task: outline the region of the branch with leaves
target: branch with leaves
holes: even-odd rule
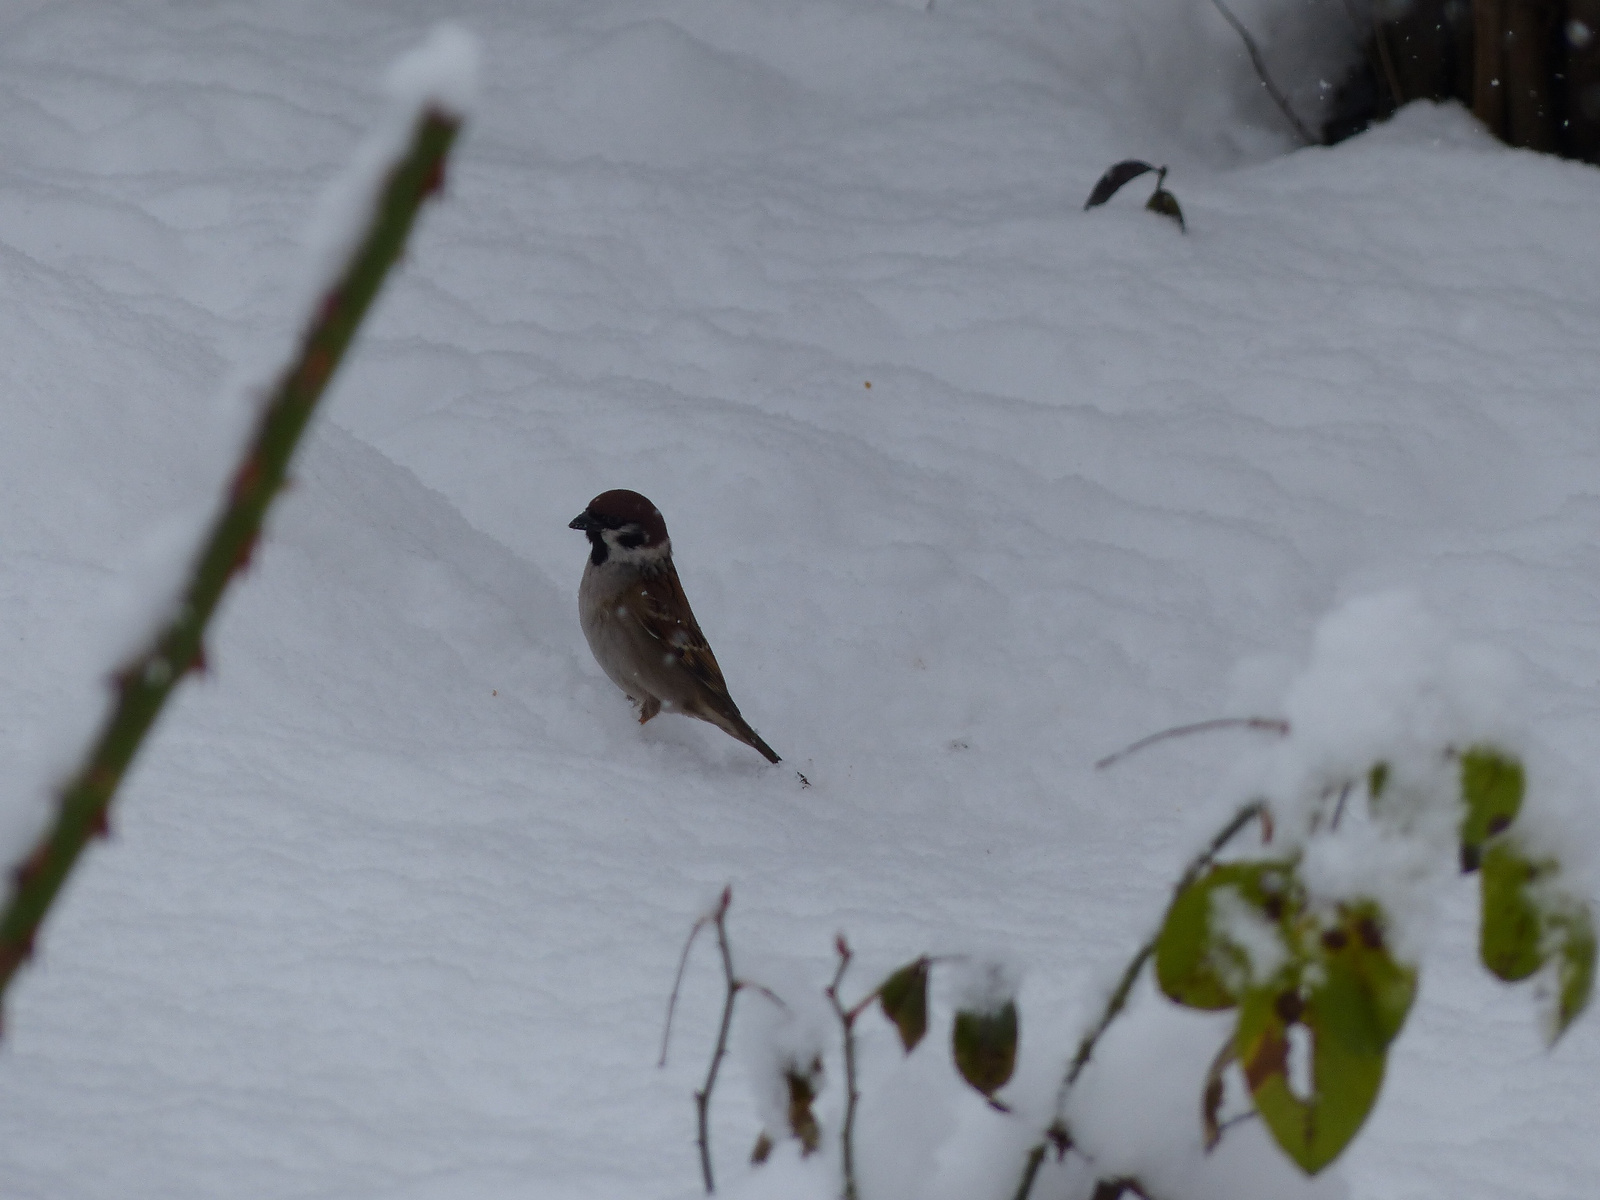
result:
[[[188,672],[205,669],[204,632],[229,584],[248,567],[268,508],[284,487],[289,464],[310,418],[394,263],[400,258],[422,202],[441,189],[448,153],[461,124],[461,116],[433,105],[419,113],[407,144],[388,172],[365,231],[304,332],[296,358],[286,367],[260,416],[256,431],[231,479],[220,510],[194,560],[188,580],[163,623],[144,648],[114,674],[115,703],[77,769],[61,788],[54,821],[12,874],[12,891],[0,917],[0,995],[33,951],[39,927],[90,839],[107,833],[110,805],[122,780],[172,692]]]
[[[1453,804],[1459,831],[1461,870],[1481,874],[1480,958],[1492,974],[1509,982],[1546,972],[1553,986],[1546,1034],[1557,1039],[1590,1001],[1597,957],[1594,923],[1587,904],[1563,888],[1560,864],[1518,835],[1525,785],[1521,761],[1486,743],[1428,760],[1435,791],[1420,801],[1414,762],[1401,769],[1383,760],[1313,790],[1284,837],[1266,798],[1243,804],[1183,868],[1157,930],[1136,949],[1066,1068],[1050,1125],[1028,1154],[1013,1199],[1027,1200],[1049,1155],[1076,1152],[1093,1165],[1093,1152],[1077,1143],[1067,1120],[1068,1101],[1109,1028],[1123,1015],[1147,966],[1165,997],[1188,1008],[1237,1011],[1234,1027],[1212,1060],[1199,1101],[1201,1131],[1208,1151],[1240,1120],[1259,1119],[1283,1151],[1309,1175],[1339,1156],[1366,1121],[1381,1088],[1388,1046],[1400,1032],[1416,994],[1417,970],[1393,951],[1393,915],[1372,895],[1317,895],[1301,870],[1312,845],[1364,820],[1368,834],[1401,840],[1417,837],[1416,803]],[[834,973],[822,991],[839,1027],[845,1089],[838,1138],[842,1200],[861,1200],[856,1125],[861,1096],[857,1041],[860,1018],[876,1004],[909,1055],[928,1033],[930,973],[947,959],[923,955],[900,967],[852,1003],[841,992],[855,955],[840,934]],[[990,968],[991,986],[973,992],[951,1017],[950,1054],[959,1075],[1000,1113],[1011,1111],[997,1096],[1015,1071],[1019,1029],[1018,1005],[997,968]],[[788,1091],[787,1125],[806,1155],[818,1150],[823,1134],[812,1107],[821,1083],[821,1054],[809,1049],[780,1063]],[[703,1172],[712,1190],[706,1109],[727,1042],[735,995],[747,985],[734,974],[724,921],[732,895],[725,891],[718,907],[695,925],[717,928],[727,994],[707,1082],[696,1094]],[[1184,726],[1142,740],[1107,762],[1178,735],[1243,727],[1289,737],[1288,723],[1264,718],[1236,718]],[[1098,1200],[1151,1196],[1138,1177],[1107,1174],[1095,1182]],[[1240,1079],[1254,1107],[1225,1121],[1221,1109],[1230,1076]],[[1231,857],[1236,839],[1256,823],[1268,857]],[[775,1144],[764,1131],[752,1161],[764,1163]]]

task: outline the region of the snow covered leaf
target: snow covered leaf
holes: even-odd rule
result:
[[[1477,869],[1481,862],[1483,845],[1491,837],[1509,826],[1520,810],[1525,790],[1524,769],[1519,761],[1486,746],[1469,748],[1461,757],[1461,796],[1464,810],[1461,823],[1461,861],[1464,872]]]
[[[927,999],[930,963],[926,957],[922,957],[892,973],[878,989],[878,1000],[886,1017],[896,1026],[905,1051],[908,1055],[920,1042],[927,1031]]]
[[[1587,906],[1549,886],[1559,867],[1553,860],[1532,861],[1513,840],[1502,838],[1492,841],[1483,857],[1481,881],[1482,905],[1480,955],[1486,967],[1499,978],[1508,982],[1525,980],[1553,961],[1554,999],[1545,1020],[1547,1042],[1554,1043],[1588,1004],[1593,990],[1597,945],[1592,916]]]
[[[1386,945],[1384,912],[1375,902],[1363,901],[1341,906],[1332,924],[1307,944],[1304,957],[1286,965],[1268,985],[1252,987],[1242,1001],[1235,1047],[1258,1111],[1283,1149],[1308,1173],[1315,1173],[1338,1156],[1366,1119],[1381,1087],[1387,1048],[1405,1021],[1416,992],[1416,971],[1395,959]],[[1309,1062],[1294,1063],[1294,1053],[1309,1055]]]
[[[1552,915],[1549,921],[1555,946],[1557,985],[1554,1009],[1547,1020],[1547,1041],[1553,1045],[1587,1005],[1592,995],[1596,966],[1597,942],[1591,914],[1586,906],[1575,906],[1568,910]]]
[[[1387,949],[1382,909],[1370,900],[1340,908],[1338,922],[1321,934],[1317,959],[1321,980],[1313,991],[1313,1001],[1323,1029],[1350,1046],[1374,1052],[1384,1050],[1401,1029],[1416,994],[1416,970],[1397,961]]]
[[[1271,974],[1280,959],[1293,956],[1292,922],[1301,904],[1289,865],[1279,860],[1226,863],[1215,867],[1175,897],[1158,936],[1156,951],[1156,976],[1161,989],[1172,1000],[1189,1007],[1214,1010],[1234,1007],[1251,979]],[[1218,921],[1219,910],[1229,919]]]
[[[1085,211],[1105,203],[1125,184],[1142,175],[1156,169],[1151,164],[1138,160],[1125,160],[1110,167],[1096,183],[1084,207]]]
[[[1158,186],[1148,200],[1145,207],[1149,211],[1166,216],[1176,221],[1182,231],[1186,231],[1186,225],[1181,208],[1173,193],[1164,188]]]
[[[1014,1070],[1019,1031],[1018,1011],[1014,1001],[1009,1000],[994,1011],[961,1010],[956,1013],[952,1034],[952,1052],[955,1063],[964,1080],[995,1104],[992,1094],[1009,1081]]]
[[[1315,988],[1304,1001],[1296,989],[1257,988],[1243,999],[1235,1046],[1257,1110],[1276,1141],[1303,1170],[1314,1175],[1340,1154],[1367,1118],[1380,1090],[1385,1068],[1385,1051],[1347,1040],[1340,1022],[1327,1020],[1326,1006],[1339,1002]],[[1294,1052],[1310,1054],[1310,1065],[1290,1061]],[[1299,1024],[1309,1036],[1291,1039],[1291,1030]]]
[[[1480,955],[1485,966],[1500,979],[1513,983],[1533,975],[1546,960],[1542,945],[1543,923],[1541,910],[1528,889],[1530,884],[1553,869],[1554,863],[1536,864],[1527,859],[1513,841],[1504,838],[1491,843],[1482,860]]]

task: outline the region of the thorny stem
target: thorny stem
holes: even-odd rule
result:
[[[151,642],[114,675],[115,703],[77,771],[61,786],[56,820],[13,872],[14,889],[0,916],[0,995],[31,954],[40,925],[91,836],[107,833],[109,806],[123,778],[172,691],[189,671],[205,669],[203,641],[206,626],[228,584],[248,566],[267,509],[283,488],[290,459],[314,409],[393,264],[399,259],[421,203],[441,187],[446,157],[461,123],[460,117],[431,107],[419,116],[406,151],[390,171],[365,234],[304,333],[297,358],[286,369],[261,414],[255,434],[231,480],[223,505],[193,563],[188,584]]]
[[[1047,1151],[1047,1142],[1041,1141],[1030,1150],[1025,1164],[1025,1168],[1014,1196],[1013,1200],[1027,1200],[1037,1175],[1043,1164]]]
[[[1147,736],[1097,761],[1093,766],[1098,770],[1104,770],[1152,745],[1173,738],[1231,728],[1241,728],[1271,732],[1285,737],[1290,731],[1289,723],[1283,719],[1256,717],[1230,717],[1212,719],[1170,728]]]
[[[846,1106],[841,1137],[841,1146],[844,1183],[843,1200],[859,1200],[854,1165],[853,1140],[854,1123],[859,1096],[857,1082],[853,1032],[854,1021],[877,994],[870,996],[848,1011],[839,999],[838,990],[854,956],[841,933],[835,941],[839,962],[835,977],[824,993],[840,1021],[843,1033],[843,1054],[846,1088]]]
[[[736,997],[742,985],[735,977],[726,929],[726,914],[731,902],[731,885],[724,889],[717,908],[709,916],[715,927],[724,973],[726,992],[719,1032],[704,1084],[695,1094],[697,1114],[697,1140],[706,1194],[713,1194],[715,1189],[710,1149],[708,1116],[711,1096],[726,1050]],[[703,917],[696,927],[705,922]]]
[[[1072,1145],[1063,1117],[1066,1101],[1072,1088],[1090,1061],[1098,1042],[1109,1026],[1123,1010],[1140,973],[1156,950],[1158,932],[1142,944],[1128,964],[1094,1028],[1083,1038],[1059,1088],[1056,1103],[1056,1118],[1047,1132],[1047,1138],[1030,1149],[1014,1200],[1026,1200],[1045,1156],[1048,1140],[1064,1147]],[[1258,799],[1244,805],[1214,837],[1207,847],[1190,861],[1173,890],[1174,899],[1187,889],[1241,830],[1253,820],[1261,820],[1264,828],[1270,828],[1267,803]]]
[[[1320,140],[1312,135],[1296,114],[1285,96],[1275,84],[1267,70],[1257,43],[1247,29],[1222,0],[1211,0],[1214,6],[1242,39],[1252,64],[1262,85],[1305,145],[1318,145]]]

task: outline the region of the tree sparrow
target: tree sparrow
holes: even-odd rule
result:
[[[716,659],[693,614],[672,561],[670,540],[661,514],[648,499],[636,492],[619,488],[597,496],[568,527],[584,531],[592,547],[579,589],[579,619],[593,655],[608,677],[639,706],[641,725],[662,711],[678,712],[712,723],[775,763],[782,761],[742,717],[729,692]]]

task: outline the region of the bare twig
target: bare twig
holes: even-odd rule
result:
[[[1097,761],[1094,765],[1096,770],[1103,770],[1150,746],[1169,739],[1223,729],[1240,728],[1270,732],[1285,737],[1290,731],[1289,723],[1281,719],[1256,717],[1231,717],[1213,719],[1170,728],[1147,736]]]
[[[1345,810],[1348,798],[1354,786],[1352,782],[1346,781],[1341,787],[1333,816],[1330,823],[1331,831],[1337,831],[1342,820]]]
[[[1109,1026],[1124,1009],[1140,973],[1156,950],[1159,932],[1141,945],[1127,965],[1093,1029],[1084,1036],[1059,1088],[1056,1103],[1057,1118],[1047,1133],[1047,1138],[1070,1146],[1071,1140],[1062,1116],[1069,1093],[1088,1064],[1099,1041]],[[1255,800],[1243,806],[1213,838],[1206,848],[1190,861],[1173,890],[1174,899],[1192,885],[1239,832],[1254,819],[1266,823],[1268,810],[1265,800]],[[1015,1200],[1026,1200],[1044,1157],[1047,1143],[1041,1142],[1030,1149]]]
[[[839,963],[836,973],[825,994],[840,1021],[843,1034],[843,1054],[846,1088],[846,1106],[841,1136],[843,1180],[843,1200],[859,1200],[854,1164],[854,1123],[859,1096],[857,1084],[853,1034],[854,1021],[877,994],[876,992],[852,1008],[846,1009],[839,997],[838,990],[852,960],[852,953],[844,936],[840,933],[835,940]]]
[[[1211,0],[1214,6],[1239,35],[1244,43],[1253,66],[1261,83],[1305,145],[1318,145],[1320,140],[1314,137],[1294,112],[1287,99],[1270,77],[1257,43],[1247,29],[1222,0]]]
[[[734,974],[726,927],[726,915],[731,902],[731,885],[724,889],[717,908],[710,914],[710,920],[715,926],[726,986],[725,1000],[717,1040],[704,1084],[695,1094],[697,1117],[697,1138],[705,1190],[708,1195],[715,1191],[709,1139],[709,1106],[712,1092],[726,1051],[736,997],[742,986]]]
[[[189,671],[204,668],[204,631],[227,586],[248,565],[267,509],[284,486],[289,462],[313,412],[392,265],[399,259],[421,203],[440,188],[447,154],[461,123],[459,116],[432,107],[419,116],[403,156],[392,167],[363,236],[305,330],[296,359],[287,367],[262,412],[253,438],[231,480],[223,502],[166,624],[115,676],[116,702],[75,773],[61,788],[55,821],[13,873],[13,891],[0,918],[0,994],[31,954],[40,925],[90,838],[108,830],[108,808],[123,778],[173,690]]]
[[[1139,949],[1127,966],[1093,1030],[1083,1038],[1066,1075],[1058,1096],[1057,1112],[1063,1108],[1068,1093],[1089,1062],[1098,1041],[1110,1024],[1122,1011],[1141,970],[1155,951],[1158,935],[1152,935]],[[1210,844],[1189,863],[1173,890],[1174,899],[1181,894],[1214,862],[1215,858],[1246,825],[1262,816],[1266,809],[1265,801],[1257,800],[1244,805],[1213,839]]]
[[[1031,1148],[1025,1163],[1025,1168],[1014,1196],[1012,1200],[1027,1200],[1047,1152],[1047,1143],[1042,1141]]]
[[[681,954],[670,996],[665,1019],[658,1068],[663,1068],[667,1065],[669,1039],[681,986],[692,947],[702,929],[716,921],[719,913],[724,912],[731,901],[731,888],[725,888],[717,908],[706,913],[696,920],[687,937]]]

